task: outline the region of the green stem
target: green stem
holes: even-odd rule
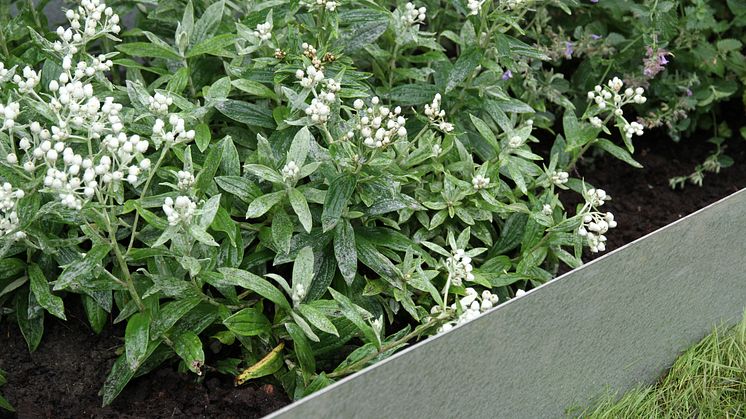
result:
[[[170,143],[165,143],[162,149],[161,153],[157,162],[150,172],[143,187],[139,200],[142,201],[156,172],[162,163],[170,147]],[[133,246],[137,230],[137,227],[139,219],[139,213],[140,212],[136,211],[134,220],[132,225],[131,234],[129,242],[126,253],[129,254]]]

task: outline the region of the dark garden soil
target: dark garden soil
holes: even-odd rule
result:
[[[102,408],[98,392],[121,346],[122,327],[110,328],[98,336],[91,332],[79,308],[70,307],[67,323],[47,318],[46,330],[39,349],[31,355],[16,325],[0,324],[0,367],[8,373],[9,383],[1,388],[2,392],[15,407],[19,418],[77,418],[100,417],[108,418],[173,417],[249,418],[262,416],[290,402],[280,388],[267,385],[234,387],[229,377],[210,375],[198,383],[192,375],[178,373],[174,364],[165,365],[151,374],[133,380],[111,406]],[[704,188],[688,184],[684,190],[672,191],[668,185],[669,177],[687,174],[710,152],[710,145],[700,140],[674,144],[662,135],[658,138],[652,133],[637,142],[638,150],[635,156],[646,168],[635,169],[615,159],[603,157],[583,162],[579,169],[588,182],[607,191],[614,198],[605,206],[616,215],[619,227],[608,234],[608,250],[612,250],[699,209],[746,186],[746,141],[731,139],[727,152],[735,161],[734,166],[723,170],[719,175],[709,174],[705,179]]]

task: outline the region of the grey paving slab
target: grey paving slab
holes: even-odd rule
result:
[[[714,325],[734,322],[741,317],[746,303],[746,192],[742,191],[586,265],[502,306],[464,326],[414,346],[389,359],[269,416],[278,419],[304,418],[529,418],[562,417],[568,406],[584,403],[607,388],[622,391],[639,384],[653,382],[674,360],[679,353],[708,333]]]

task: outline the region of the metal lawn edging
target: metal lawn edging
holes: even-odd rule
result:
[[[607,390],[623,392],[635,386],[654,382],[673,362],[677,355],[721,324],[734,323],[741,318],[746,302],[746,190],[742,190],[564,275],[498,307],[467,324],[413,346],[381,362],[267,416],[272,419],[357,418],[525,418],[564,417],[568,408],[585,405]]]

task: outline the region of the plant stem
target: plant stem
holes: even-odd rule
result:
[[[150,172],[143,187],[139,200],[141,201],[143,199],[156,172],[162,163],[170,147],[170,143],[165,143],[163,147],[160,155],[158,160],[155,165]],[[135,213],[135,218],[132,225],[131,234],[128,246],[126,252],[128,255],[131,250],[133,246],[137,230],[137,227],[139,219],[139,213],[137,210]]]

